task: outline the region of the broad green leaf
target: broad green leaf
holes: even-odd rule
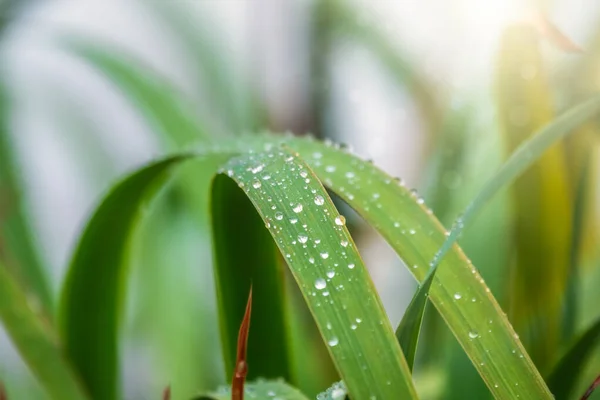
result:
[[[249,379],[262,377],[267,379],[281,377],[294,384],[294,373],[290,370],[291,356],[288,346],[289,338],[286,304],[283,289],[283,267],[279,261],[278,252],[264,223],[246,196],[230,178],[220,174],[213,180],[211,199],[211,209],[215,284],[218,298],[220,330],[221,334],[227,380],[230,381],[235,368],[238,329],[244,314],[250,285],[253,285],[253,308],[248,350]]]
[[[508,314],[537,367],[543,370],[547,368],[561,341],[563,307],[568,274],[571,268],[570,260],[572,199],[569,192],[570,185],[563,143],[556,143],[541,155],[538,160],[517,178],[513,186],[514,214],[514,243],[515,261],[510,265],[508,294]],[[521,24],[508,27],[502,38],[497,73],[497,84],[499,117],[504,138],[510,154],[525,140],[553,119],[554,111],[551,92],[544,73],[544,68],[539,48],[539,34],[533,26]]]
[[[77,400],[88,398],[70,365],[66,361],[56,335],[53,331],[48,320],[32,310],[30,298],[19,286],[10,274],[4,265],[0,264],[0,318],[11,339],[30,368],[48,394],[54,399]]]
[[[139,171],[117,186],[96,211],[85,230],[74,253],[62,291],[60,316],[62,339],[67,354],[82,378],[92,397],[109,400],[117,398],[117,374],[118,368],[117,339],[119,315],[122,301],[128,243],[132,232],[139,218],[142,209],[141,205],[151,192],[164,179],[171,168],[185,157],[181,156],[164,160]]]
[[[578,338],[572,344],[554,367],[547,378],[548,385],[557,400],[567,400],[572,398],[573,391],[587,363],[594,351],[600,341],[600,319],[593,324]]]
[[[448,255],[442,260],[431,287],[430,298],[496,398],[506,399],[523,398],[550,398],[550,394],[544,382],[527,355],[511,326],[476,270],[457,246],[452,246]],[[429,269],[430,262],[444,242],[445,232],[440,224],[411,192],[389,176],[368,163],[334,148],[308,141],[292,140],[289,145],[299,152],[308,162],[323,182],[347,202],[373,226],[377,229],[397,252],[418,280],[423,281]]]
[[[299,286],[323,337],[327,342],[329,351],[352,397],[359,399],[366,398],[416,398],[409,370],[366,269],[345,226],[345,218],[338,213],[318,179],[300,158],[285,150],[273,150],[261,153],[245,155],[230,161],[225,167],[228,173],[244,190],[265,222]]]
[[[424,280],[413,297],[403,316],[401,321],[396,330],[396,336],[407,360],[409,367],[412,372],[423,318],[431,285],[434,279],[435,273],[433,269]]]
[[[275,399],[296,400],[307,400],[308,398],[301,393],[298,389],[294,388],[282,381],[256,380],[258,381],[246,383],[245,390],[245,398],[249,398],[259,400],[271,400]],[[224,387],[215,392],[194,398],[194,400],[231,400],[231,387]]]
[[[48,280],[36,248],[23,205],[24,203],[22,188],[19,181],[19,175],[13,149],[9,135],[7,118],[10,105],[3,86],[0,90],[0,225],[0,259],[12,272],[31,297],[36,299],[51,316],[53,309],[53,301]]]

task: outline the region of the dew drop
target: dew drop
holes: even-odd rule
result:
[[[275,215],[275,219],[280,221],[281,220],[283,219],[283,213],[279,212],[276,212]]]
[[[335,172],[336,168],[335,166],[331,165],[327,166],[326,165],[325,171],[329,173]]]
[[[261,182],[258,180],[254,180],[252,184],[253,188],[258,189],[261,187]]]
[[[350,269],[354,269],[355,268],[355,264],[351,263],[352,264],[348,264],[348,268]]]
[[[298,219],[296,218],[290,218],[290,223],[292,224],[296,224],[298,221]]]
[[[334,277],[335,276],[335,272],[333,271],[328,271],[326,274],[329,279],[330,277],[330,279]]]
[[[304,235],[298,235],[298,240],[299,242],[304,244],[305,243],[308,241],[308,236]]]
[[[340,243],[342,247],[347,247],[348,245],[348,241],[344,240],[340,240],[342,241]]]
[[[251,168],[250,167],[250,171],[254,174],[256,174],[262,171],[264,167],[264,165],[260,164],[258,166]]]
[[[327,259],[329,256],[328,252],[323,252],[321,253],[320,254],[321,258],[323,259]]]
[[[340,215],[335,218],[335,224],[339,226],[344,226],[346,222],[346,220],[344,216],[342,215]]]
[[[477,332],[473,331],[472,331],[468,333],[469,337],[469,338],[474,339],[480,336],[479,335]]]
[[[315,282],[315,284],[314,285],[317,290],[320,290],[325,289],[326,285],[326,281],[324,279],[320,278],[318,278]]]
[[[303,178],[307,178],[308,174],[307,171],[303,170],[300,172],[300,176]]]
[[[293,211],[296,213],[298,213],[302,212],[303,208],[302,204],[298,203],[297,205],[293,207]]]
[[[410,235],[414,235],[416,232],[416,230],[412,229],[410,229],[409,232]]]
[[[462,295],[459,293],[455,293],[453,297],[457,300],[458,300],[462,298]]]
[[[314,257],[310,257],[309,260],[310,263],[313,264],[314,264],[315,260]]]
[[[334,337],[331,338],[328,342],[329,346],[334,347],[339,343],[339,342],[338,338],[334,336]]]
[[[319,195],[317,195],[314,199],[314,203],[319,206],[324,204],[324,202],[325,202],[323,197]]]
[[[355,176],[354,172],[348,172],[345,174],[346,178],[351,179],[355,177]]]

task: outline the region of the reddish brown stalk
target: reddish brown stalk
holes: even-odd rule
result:
[[[171,398],[171,389],[169,384],[163,391],[162,399],[165,400],[170,400]]]
[[[247,346],[250,324],[252,301],[252,287],[251,285],[245,312],[245,314],[240,327],[238,337],[237,350],[236,365],[232,382],[232,400],[243,400],[244,396],[244,387],[248,366],[246,360],[247,350]]]
[[[598,386],[600,386],[600,375],[599,375],[590,386],[585,393],[581,398],[581,400],[587,400]]]
[[[0,381],[0,400],[8,400],[8,397],[4,387],[2,383]]]

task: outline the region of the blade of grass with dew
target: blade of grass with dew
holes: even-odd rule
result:
[[[245,155],[230,161],[223,169],[241,186],[260,214],[284,257],[301,290],[340,374],[346,383],[351,396],[355,398],[416,398],[410,372],[367,271],[345,226],[345,218],[339,214],[319,181],[303,161],[284,149]]]
[[[299,390],[281,381],[257,380],[259,381],[247,383],[245,387],[245,398],[249,398],[259,400],[271,400],[275,399],[296,400],[309,400]],[[211,393],[192,398],[194,400],[232,400],[231,387],[224,387],[213,393]]]
[[[512,192],[514,203],[514,262],[510,264],[508,287],[508,315],[537,367],[541,370],[546,370],[557,352],[561,341],[563,306],[570,267],[571,223],[571,200],[563,143],[555,143],[515,180]],[[535,27],[528,24],[515,24],[506,29],[501,40],[496,80],[498,108],[501,130],[510,154],[527,138],[553,119],[554,111],[551,92],[546,79],[539,47],[539,35]]]
[[[28,296],[18,285],[4,265],[0,265],[0,320],[25,361],[45,390],[52,398],[70,400],[79,400],[88,398],[71,366],[68,364],[60,347],[57,336],[52,330],[48,321],[31,309],[28,300]]]
[[[431,285],[436,271],[431,271],[417,290],[405,312],[396,330],[396,337],[403,351],[410,369],[412,372],[422,323]]]
[[[53,301],[49,284],[44,268],[36,248],[23,205],[24,203],[23,195],[18,176],[17,167],[14,157],[14,150],[9,137],[7,118],[10,100],[2,86],[0,90],[0,225],[0,258],[7,267],[11,268],[12,273],[26,289],[31,298],[35,298],[50,316],[53,312]]]
[[[440,263],[448,266],[440,271],[436,279],[439,283],[432,286],[431,299],[473,362],[493,394],[498,398],[513,398],[517,395],[530,395],[535,392],[542,398],[549,398],[548,389],[527,355],[512,328],[473,267],[469,267],[464,255],[454,245],[463,229],[471,222],[483,206],[498,192],[536,161],[545,150],[600,112],[600,96],[596,96],[567,111],[518,148],[492,179],[490,179],[456,222],[444,241],[439,231],[441,227],[433,217],[423,218],[420,211],[408,199],[407,190],[377,169],[351,156],[315,143],[296,140],[290,142],[291,146],[302,154],[324,182],[377,228],[409,266],[415,266],[411,270],[420,281],[425,277],[431,258],[431,268],[436,268]],[[417,248],[412,241],[398,240],[398,233],[412,235],[420,226],[427,233]],[[459,304],[470,298],[471,302],[468,313]],[[395,208],[378,208],[382,204],[395,204]],[[336,169],[335,165],[346,165],[346,171]]]
[[[357,396],[375,395],[383,398],[398,395],[416,399],[406,364],[378,298],[340,216],[314,176],[307,171],[307,177],[297,176],[281,167],[299,168],[299,161],[288,163],[289,155],[272,160],[266,155],[263,174],[270,173],[273,180],[282,178],[281,174],[294,183],[294,189],[310,196],[313,203],[305,203],[301,218],[314,223],[310,230],[291,222],[298,205],[280,204],[283,209],[291,208],[288,215],[281,223],[286,229],[285,234],[271,221],[271,230],[279,244],[290,256],[286,258],[315,317],[341,373],[354,382],[349,391]],[[143,198],[143,193],[159,174],[178,159],[172,158],[145,168],[118,186],[97,211],[82,238],[70,270],[65,288],[63,302],[63,330],[67,349],[94,395],[109,399],[114,398],[116,390],[116,354],[117,288],[122,285],[118,278],[124,274],[120,270],[125,243],[138,213],[136,206]],[[252,170],[247,163],[256,161],[257,154],[238,159],[228,167],[235,178],[247,188],[254,187],[254,181],[242,182],[247,178],[253,177]],[[323,245],[306,251],[318,258],[314,268],[309,258],[295,256],[299,242],[306,241],[297,229],[306,229],[307,233],[319,235],[313,239]],[[273,199],[282,200],[294,192],[289,188],[273,188],[268,181],[263,187]],[[255,195],[254,191],[248,191],[255,205],[261,207],[259,211],[272,213],[272,203]],[[326,291],[320,286],[332,280],[335,273],[339,284]],[[332,263],[329,267],[339,270],[325,270],[325,259]],[[105,244],[96,251],[91,242]],[[306,192],[301,185],[305,185],[317,193]],[[278,217],[275,212],[269,219],[276,222]],[[325,253],[327,247],[335,243],[336,247]],[[315,204],[314,196],[323,196]],[[98,279],[98,273],[102,273],[103,279]],[[101,354],[93,349],[103,349]],[[290,236],[287,228],[295,233]]]
[[[576,385],[587,362],[592,355],[594,350],[600,342],[600,319],[593,324],[578,338],[572,344],[556,364],[547,378],[548,385],[557,400],[567,400],[571,398]]]
[[[550,399],[550,394],[543,380],[531,362],[508,321],[476,270],[457,246],[452,246],[450,254],[442,261],[442,267],[437,272],[431,287],[430,298],[476,367],[493,394],[499,399],[530,398]],[[290,140],[289,145],[300,153],[326,185],[341,197],[378,230],[397,252],[418,280],[423,281],[429,268],[429,264],[444,242],[445,235],[442,226],[422,205],[422,201],[414,197],[410,191],[370,164],[334,148],[310,141]]]
[[[291,356],[288,344],[289,335],[283,287],[283,267],[279,261],[277,250],[264,223],[247,197],[229,177],[219,174],[213,181],[211,193],[211,208],[214,276],[218,301],[220,330],[226,378],[229,382],[236,367],[236,353],[239,324],[244,315],[249,287],[253,286],[253,319],[248,348],[249,380],[260,377],[270,379],[281,377],[290,382],[295,383],[294,372],[291,368]]]
[[[149,2],[144,5],[155,14],[157,20],[173,33],[173,41],[182,48],[183,54],[188,55],[196,73],[198,82],[206,85],[206,88],[197,86],[196,93],[210,99],[210,112],[221,116],[221,121],[228,125],[228,131],[237,133],[261,128],[263,119],[260,102],[249,83],[243,80],[240,73],[231,67],[236,64],[227,59],[226,45],[215,39],[215,35],[210,28],[210,21],[203,20],[201,15],[194,15],[194,10],[190,8],[190,3],[175,3]]]

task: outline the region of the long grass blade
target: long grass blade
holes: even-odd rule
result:
[[[449,254],[444,258],[431,286],[430,298],[496,398],[504,399],[531,398],[549,399],[551,395],[542,378],[530,360],[511,326],[475,268],[457,246],[451,246]],[[418,280],[422,282],[429,271],[431,261],[444,242],[445,230],[422,204],[424,202],[395,180],[372,165],[340,150],[314,142],[295,139],[288,144],[302,155],[325,184],[346,201],[374,227],[378,230],[396,251]]]
[[[575,387],[587,362],[600,341],[600,319],[593,324],[578,338],[573,343],[554,367],[552,371],[547,378],[548,385],[557,400],[567,400],[571,398]]]
[[[185,157],[170,158],[141,170],[118,185],[96,211],[85,230],[74,253],[62,291],[60,316],[62,338],[67,355],[74,365],[92,397],[109,400],[117,398],[118,383],[117,378],[118,372],[117,338],[119,317],[123,292],[127,252],[131,234],[139,218],[143,202],[167,175],[168,171]]]
[[[407,365],[366,269],[345,226],[345,218],[339,214],[319,181],[301,159],[295,157],[293,152],[282,150],[273,150],[261,153],[252,154],[231,160],[225,167],[228,173],[244,190],[265,222],[298,284],[321,333],[328,344],[328,349],[353,398],[417,398]]]
[[[31,309],[27,294],[22,290],[7,270],[4,265],[0,264],[0,319],[14,344],[27,364],[46,391],[54,399],[79,400],[88,398],[71,366],[67,363],[59,344],[57,336],[52,330],[49,323]]]

